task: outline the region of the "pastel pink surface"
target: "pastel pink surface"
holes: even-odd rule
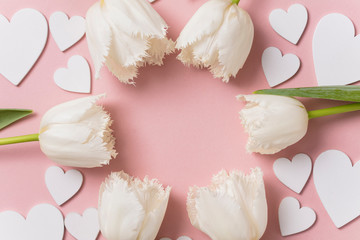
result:
[[[164,67],[149,66],[141,69],[135,87],[119,83],[105,67],[101,72],[101,79],[92,81],[92,95],[107,92],[107,98],[101,101],[114,120],[113,128],[117,139],[118,157],[107,167],[92,169],[80,169],[84,176],[84,183],[78,194],[59,208],[65,215],[70,212],[82,213],[86,208],[97,206],[98,190],[101,183],[110,172],[122,170],[132,175],[142,178],[147,175],[152,178],[158,178],[163,184],[173,186],[167,212],[158,236],[175,239],[183,234],[197,240],[209,238],[191,226],[188,219],[185,205],[188,187],[192,185],[203,186],[209,184],[212,175],[223,169],[240,169],[246,172],[257,165],[263,169],[267,194],[269,213],[268,227],[262,239],[284,239],[280,234],[277,212],[281,200],[287,196],[297,197],[302,206],[312,207],[317,214],[317,221],[309,230],[286,238],[295,240],[306,239],[355,239],[360,233],[360,220],[356,219],[339,230],[335,227],[321,203],[314,186],[312,175],[300,196],[294,193],[277,180],[272,169],[273,161],[280,157],[291,158],[299,152],[308,154],[314,161],[321,152],[330,149],[338,149],[349,155],[353,162],[360,160],[356,136],[360,134],[358,125],[360,115],[355,113],[311,120],[308,133],[301,141],[276,155],[266,156],[247,153],[245,149],[247,138],[238,118],[238,112],[244,105],[234,99],[237,94],[248,94],[257,89],[269,88],[261,67],[261,57],[263,50],[270,46],[278,47],[285,53],[290,52],[295,54],[301,59],[302,65],[296,76],[277,87],[317,86],[312,57],[312,36],[318,21],[328,13],[338,12],[347,15],[359,28],[360,17],[357,10],[360,6],[358,0],[349,0],[345,3],[333,0],[323,1],[300,0],[295,2],[286,0],[242,0],[240,6],[247,10],[252,17],[255,28],[254,44],[247,62],[236,78],[226,84],[212,77],[208,71],[185,67],[176,58],[176,54],[166,57]],[[53,80],[53,73],[60,67],[66,66],[68,58],[77,54],[82,55],[92,64],[85,38],[64,53],[59,50],[50,34],[45,50],[33,68],[19,86],[14,86],[0,75],[0,108],[34,108],[35,114],[0,132],[0,137],[38,132],[41,117],[49,108],[65,101],[88,95],[66,92],[57,87]],[[40,150],[37,142],[0,147],[0,211],[14,210],[24,215],[35,205],[44,202],[56,205],[46,188],[44,178],[46,169],[53,164]],[[268,20],[269,13],[276,8],[288,9],[292,3],[302,3],[309,11],[308,25],[299,43],[295,46],[278,35],[271,27]],[[78,15],[85,16],[87,9],[93,4],[94,0],[18,0],[14,1],[0,0],[1,14],[9,18],[20,9],[30,7],[40,11],[48,18],[54,11],[63,11],[70,16]],[[153,5],[169,25],[169,36],[175,40],[188,20],[206,0],[157,0]],[[329,106],[332,102],[303,100],[306,108],[313,109]],[[74,239],[66,231],[64,240]]]

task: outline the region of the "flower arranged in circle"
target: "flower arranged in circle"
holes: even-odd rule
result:
[[[147,64],[154,65],[162,65],[164,56],[172,52],[174,48],[174,42],[166,37],[168,27],[166,23],[156,11],[152,7],[150,3],[146,0],[101,0],[90,7],[86,15],[86,33],[89,50],[95,67],[95,74],[97,79],[100,74],[100,69],[104,63],[108,68],[121,82],[133,84],[133,78],[137,76],[138,72],[138,68]]]
[[[186,65],[192,65],[198,67],[204,67],[209,68],[215,78],[222,78],[223,82],[228,82],[231,76],[236,77],[237,73],[243,66],[248,56],[252,46],[254,31],[254,27],[251,18],[248,13],[236,4],[240,1],[222,0],[210,0],[203,4],[185,26],[177,40],[176,48],[182,50],[177,58]]]

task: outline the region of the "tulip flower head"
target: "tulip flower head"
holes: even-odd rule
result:
[[[209,68],[215,78],[222,78],[223,82],[228,82],[231,76],[235,77],[238,72],[243,66],[249,54],[253,42],[254,30],[253,24],[251,18],[248,13],[231,0],[210,0],[202,5],[185,26],[177,40],[176,48],[182,50],[178,57],[185,65],[193,65],[197,67],[204,67]]]
[[[101,67],[104,63],[113,74],[123,83],[134,83],[133,78],[137,76],[138,71],[138,67],[148,64],[155,65],[162,65],[164,55],[172,52],[174,48],[174,43],[166,37],[167,30],[168,26],[158,13],[152,7],[150,3],[146,0],[101,0],[90,7],[86,15],[86,33],[89,50],[95,67],[95,74],[98,79]]]
[[[108,113],[104,111],[101,106],[96,105],[96,101],[104,95],[81,98],[55,106],[45,113],[40,124],[39,141],[41,149],[45,155],[54,161],[62,165],[68,166],[89,168],[94,167],[98,167],[109,163],[110,159],[115,158],[117,154],[114,148],[115,144],[115,139],[110,128],[112,121]]]
[[[256,240],[260,239],[266,229],[267,221],[267,205],[262,171],[258,168],[254,168],[248,176],[239,171],[233,171],[229,173],[223,170],[213,177],[211,185],[207,187],[191,187],[188,194],[187,203],[187,210],[191,223],[197,228],[208,235],[213,240]]]
[[[103,235],[107,240],[154,240],[158,232],[164,217],[168,202],[171,188],[164,189],[160,183],[155,179],[149,180],[146,176],[142,182],[140,179],[131,177],[122,171],[121,172],[111,173],[107,179],[102,183],[99,194],[99,203],[98,207],[100,228]]]
[[[273,154],[299,141],[306,134],[308,125],[308,113],[303,104],[294,98],[282,96],[257,94],[251,95],[239,95],[237,98],[246,102],[246,106],[240,111],[240,117],[245,130],[250,135],[247,144],[247,150],[250,152],[257,152],[263,154]]]

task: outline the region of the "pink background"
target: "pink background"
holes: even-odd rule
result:
[[[336,1],[284,0],[242,0],[240,5],[251,14],[255,27],[254,45],[247,62],[236,78],[226,84],[215,78],[206,70],[184,67],[176,58],[176,54],[166,57],[164,66],[142,68],[134,86],[121,84],[104,67],[100,79],[92,81],[92,95],[107,92],[107,98],[102,102],[114,119],[113,127],[117,140],[118,157],[107,167],[92,169],[80,169],[84,176],[84,184],[76,196],[59,208],[65,216],[70,212],[82,213],[87,207],[97,207],[98,190],[101,183],[110,172],[122,170],[134,176],[157,178],[165,185],[173,186],[167,212],[158,236],[175,239],[184,234],[196,240],[209,238],[191,226],[188,219],[185,205],[188,187],[192,185],[208,185],[212,175],[223,169],[240,169],[246,172],[259,165],[264,172],[269,212],[268,227],[262,239],[283,239],[280,234],[277,212],[280,201],[287,196],[295,196],[305,206],[313,208],[317,214],[317,221],[309,230],[286,238],[290,240],[303,239],[354,239],[360,234],[360,222],[358,218],[340,229],[335,227],[321,203],[315,190],[312,175],[301,194],[296,194],[279,182],[272,170],[273,161],[280,157],[291,158],[298,153],[306,153],[314,160],[324,150],[335,149],[343,151],[355,162],[360,159],[360,153],[356,137],[360,132],[358,125],[360,115],[356,113],[311,120],[308,133],[300,142],[275,155],[267,156],[245,153],[246,136],[238,118],[238,112],[244,105],[234,99],[236,95],[268,87],[261,65],[261,55],[264,49],[271,46],[278,47],[284,53],[295,53],[301,60],[301,67],[297,75],[278,87],[316,86],[316,81],[312,58],[312,38],[314,30],[320,18],[329,13],[337,12],[347,15],[356,25],[360,27],[359,0]],[[85,38],[63,54],[57,47],[50,34],[45,50],[32,70],[19,86],[14,86],[0,75],[0,108],[29,108],[35,111],[33,115],[0,132],[0,137],[27,134],[37,132],[42,115],[47,109],[61,102],[88,95],[67,92],[54,85],[53,76],[56,69],[66,66],[69,58],[76,54],[82,55],[91,63]],[[0,211],[15,210],[25,216],[34,205],[41,203],[56,204],[45,187],[44,176],[46,169],[54,164],[41,153],[38,142],[0,147]],[[287,9],[292,3],[302,3],[309,11],[309,23],[297,47],[285,40],[273,31],[269,24],[268,17],[271,11],[276,8]],[[61,10],[70,16],[79,15],[83,16],[95,0],[0,0],[0,13],[9,18],[20,9],[30,7],[41,11],[48,19],[53,12]],[[153,5],[169,25],[169,35],[174,41],[188,20],[206,0],[158,0]],[[305,107],[312,109],[329,106],[333,102],[304,100]],[[64,239],[75,239],[66,231]],[[98,239],[105,239],[99,235]]]

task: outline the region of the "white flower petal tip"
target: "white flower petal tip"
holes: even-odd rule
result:
[[[177,40],[176,49],[182,50],[178,57],[178,59],[188,66],[191,65],[202,68],[203,67],[209,68],[215,78],[222,78],[223,82],[228,82],[230,77],[236,77],[237,73],[243,66],[250,52],[252,46],[254,34],[254,27],[250,15],[244,10],[237,5],[228,0],[210,0],[201,6],[185,26]]]
[[[90,7],[86,15],[86,36],[90,53],[94,63],[96,79],[99,77],[101,69],[104,63],[112,73],[122,82],[128,84],[134,84],[134,79],[138,73],[138,68],[147,64],[154,65],[162,65],[164,56],[173,52],[175,46],[174,42],[166,37],[168,26],[158,13],[152,7],[148,0],[101,0]]]
[[[158,232],[164,217],[168,202],[171,189],[170,186],[164,189],[160,183],[155,179],[150,180],[146,176],[142,182],[139,178],[134,178],[121,171],[122,172],[111,173],[106,180],[102,183],[99,194],[99,207],[98,205],[100,228],[102,233],[106,239],[113,240],[119,240],[123,239],[134,240],[154,240]]]
[[[257,94],[250,95],[240,95],[236,97],[246,103],[245,107],[240,111],[240,116],[242,124],[249,136],[246,148],[250,152],[255,152],[263,154],[274,154],[291,145],[294,144],[304,137],[307,131],[308,123],[308,114],[303,104],[294,98],[282,96]]]
[[[93,96],[78,99],[60,104],[52,108],[45,113],[40,124],[39,139],[41,149],[45,155],[55,162],[66,166],[90,168],[95,167],[99,167],[108,164],[111,159],[116,157],[115,140],[110,127],[112,123],[110,116],[102,107],[96,104],[99,99],[105,96],[105,94]]]
[[[197,228],[208,235],[213,240],[256,240],[260,239],[266,229],[267,221],[267,204],[263,179],[263,174],[260,168],[255,168],[248,176],[239,171],[233,171],[228,174],[225,170],[220,171],[217,175],[214,176],[210,185],[206,187],[191,187],[188,193],[187,204],[187,210],[191,223]]]

